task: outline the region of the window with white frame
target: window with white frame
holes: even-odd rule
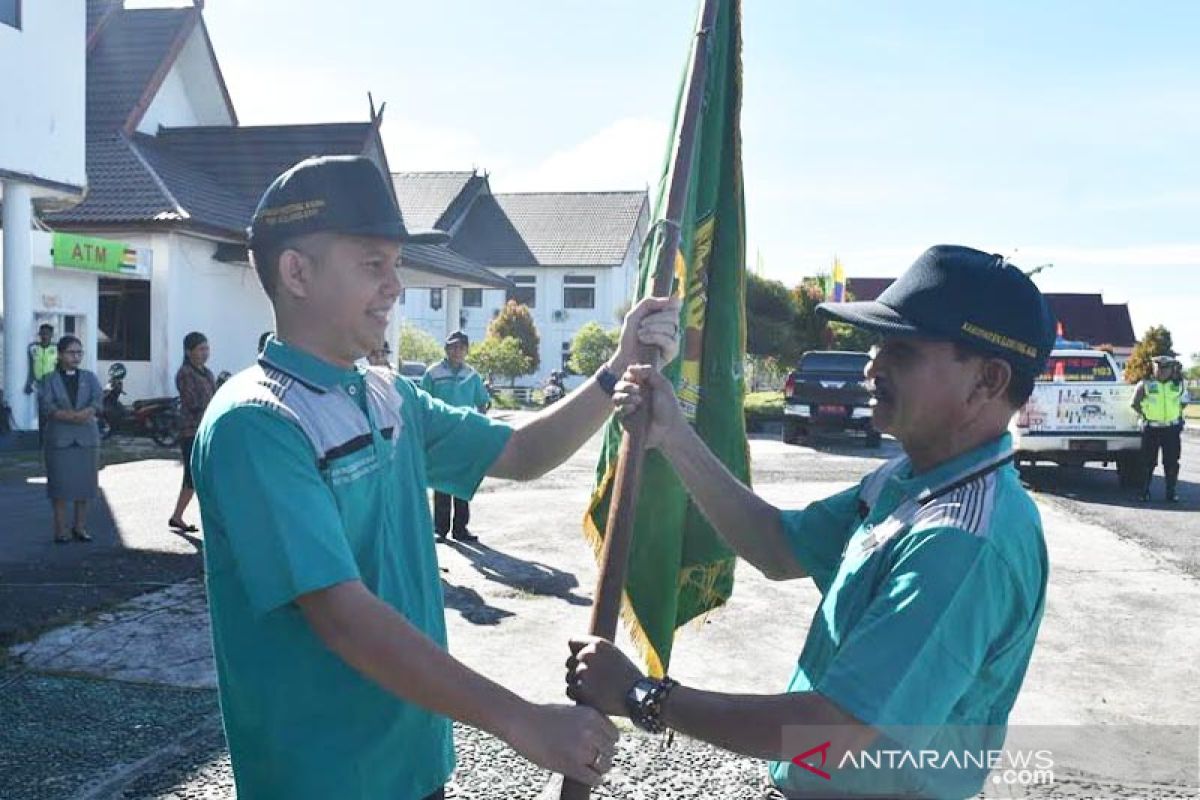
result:
[[[0,0],[0,23],[21,30],[21,0]]]
[[[508,275],[508,279],[516,286],[507,292],[507,299],[515,301],[530,308],[536,308],[536,275]]]
[[[467,308],[482,308],[482,289],[478,288],[471,289],[465,287],[462,291],[462,307]]]
[[[595,276],[564,276],[563,307],[567,309],[593,309],[595,305]]]

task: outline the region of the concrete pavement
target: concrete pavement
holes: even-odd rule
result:
[[[1160,726],[1200,724],[1200,582],[1168,554],[1095,520],[1081,520],[1068,503],[1041,499],[1052,566],[1051,589],[1039,643],[1012,723],[1069,726],[1083,739],[1096,727],[1134,726],[1114,746],[1075,754],[1055,770],[1060,796],[1187,796],[1182,782],[1195,779],[1195,753],[1160,742],[1131,759],[1116,751],[1140,735],[1148,740]],[[0,712],[6,712],[15,695],[91,697],[80,685],[136,686],[148,694],[128,701],[155,710],[142,725],[175,727],[154,746],[134,748],[102,769],[63,769],[40,778],[64,793],[20,795],[0,776],[0,796],[232,797],[227,760],[212,721],[212,673],[202,589],[195,579],[134,599],[117,609],[56,630],[11,650],[10,678],[0,677]],[[587,500],[598,444],[596,440],[553,475],[527,485],[488,480],[473,505],[473,530],[483,538],[480,546],[439,546],[452,652],[463,661],[533,700],[560,701],[565,639],[586,629],[596,569],[578,530]],[[774,693],[786,686],[819,595],[807,581],[773,584],[743,565],[732,603],[680,633],[671,673],[684,683],[722,691]],[[630,737],[608,795],[614,797],[752,797],[762,766],[686,742],[664,754],[639,737]],[[814,451],[759,438],[751,443],[757,491],[781,506],[797,506],[845,487],[885,455],[834,442]],[[531,797],[542,777],[493,740],[459,729],[461,788],[472,797]],[[150,530],[161,513],[132,510],[161,499],[177,468],[159,462],[112,474],[106,495],[123,532],[138,527],[139,513]],[[187,550],[177,537],[148,533],[150,552]],[[110,737],[126,737],[129,720],[117,714]],[[0,733],[0,753],[11,750],[10,734]]]

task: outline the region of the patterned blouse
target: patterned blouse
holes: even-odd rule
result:
[[[195,436],[204,412],[216,391],[216,384],[214,375],[207,367],[197,368],[186,360],[176,373],[175,381],[180,399],[180,418],[181,422],[180,437],[190,438]]]

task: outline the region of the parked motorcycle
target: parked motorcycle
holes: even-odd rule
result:
[[[126,406],[120,399],[124,395],[123,382],[128,372],[122,363],[114,363],[108,370],[108,382],[103,390],[102,411],[97,420],[102,438],[107,439],[116,434],[135,436],[146,436],[162,447],[174,447],[177,443],[180,424],[178,407],[179,401],[177,397],[159,397],[133,401],[132,406]]]
[[[566,392],[564,384],[565,375],[562,371],[554,370],[550,375],[543,389],[543,405],[548,406],[560,400],[565,396]]]

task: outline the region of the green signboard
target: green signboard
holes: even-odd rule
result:
[[[87,237],[55,232],[52,241],[52,259],[54,265],[104,273],[120,273],[126,257],[127,244],[121,242],[93,237]]]

